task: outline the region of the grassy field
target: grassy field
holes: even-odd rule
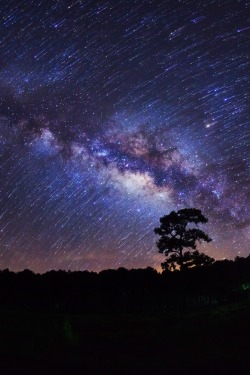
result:
[[[183,312],[160,315],[82,315],[42,314],[26,312],[0,311],[0,346],[1,374],[84,374],[88,375],[97,374],[136,374],[140,375],[149,374],[195,374],[199,375],[210,374],[233,374],[242,375],[250,373],[250,301],[243,303],[217,307],[187,313]]]

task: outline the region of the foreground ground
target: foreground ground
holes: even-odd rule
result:
[[[117,374],[150,374],[154,375],[163,374],[207,374],[237,374],[242,375],[250,373],[249,339],[250,335],[250,304],[248,300],[239,304],[208,308],[199,311],[179,312],[161,315],[91,315],[78,315],[56,314],[4,311],[0,311],[0,366],[2,374],[84,374],[88,375]]]

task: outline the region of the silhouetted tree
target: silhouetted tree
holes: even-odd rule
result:
[[[163,269],[175,269],[178,264],[181,270],[194,266],[199,266],[211,264],[214,260],[205,254],[200,253],[196,250],[197,242],[201,243],[202,241],[209,242],[213,240],[208,235],[198,228],[198,224],[204,224],[208,222],[208,220],[201,212],[201,210],[193,208],[177,210],[177,212],[173,211],[171,213],[160,218],[161,225],[154,230],[160,237],[157,244],[160,253],[164,253],[167,257],[166,261],[162,264]],[[185,251],[185,249],[193,249],[193,251]],[[196,227],[192,227],[193,223]]]

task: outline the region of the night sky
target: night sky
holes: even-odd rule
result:
[[[249,255],[250,225],[248,204],[249,200],[249,100],[250,2],[241,0],[191,1],[187,0],[79,1],[50,0],[14,1],[1,1],[0,46],[0,269],[22,270],[28,268],[36,272],[44,272],[51,269],[94,270],[123,267],[132,268],[151,266],[159,269],[164,256],[157,253],[155,227],[159,225],[159,218],[173,210],[189,207],[198,207],[209,220],[204,229],[214,241],[198,248],[217,259]]]

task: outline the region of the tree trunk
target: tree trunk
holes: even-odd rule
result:
[[[180,251],[180,271],[184,270],[183,269],[183,254],[181,249]]]

